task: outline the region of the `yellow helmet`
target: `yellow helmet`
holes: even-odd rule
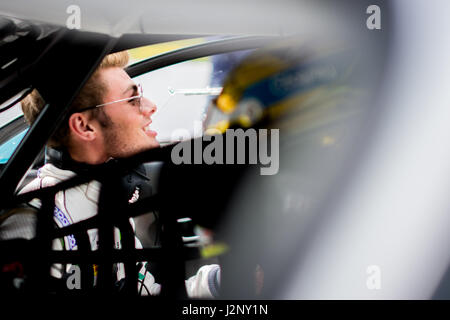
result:
[[[341,117],[356,111],[354,102],[348,110],[340,110],[336,114],[335,109],[345,101],[359,96],[362,91],[358,89],[351,83],[353,66],[359,60],[354,52],[338,48],[323,47],[316,46],[312,49],[294,38],[274,45],[258,50],[247,56],[229,73],[223,85],[223,90],[215,102],[216,114],[208,119],[206,125],[206,134],[211,128],[224,132],[227,128],[235,126],[247,128],[253,126],[264,119],[269,120],[272,126],[297,130],[316,125],[331,117]],[[324,118],[324,112],[329,115]],[[314,104],[316,108],[309,108]]]

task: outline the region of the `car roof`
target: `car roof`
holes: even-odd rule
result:
[[[7,16],[15,17],[62,26],[66,26],[70,16],[76,12],[80,13],[81,18],[80,28],[85,31],[98,32],[114,36],[119,36],[126,33],[181,34],[202,34],[207,30],[214,34],[255,34],[264,35],[285,34],[291,32],[311,32],[311,22],[317,32],[324,28],[331,30],[338,30],[333,24],[342,23],[342,19],[337,19],[336,6],[330,1],[313,1],[307,0],[295,1],[289,0],[269,1],[245,0],[237,2],[223,1],[210,2],[205,0],[190,2],[179,0],[166,1],[158,0],[147,1],[133,0],[115,3],[111,5],[110,1],[102,0],[98,1],[80,0],[74,5],[67,2],[57,2],[50,0],[43,0],[39,2],[39,6],[29,6],[27,0],[16,0],[0,4],[0,14]],[[318,24],[314,21],[327,21],[327,24]],[[343,11],[347,6],[341,5]]]

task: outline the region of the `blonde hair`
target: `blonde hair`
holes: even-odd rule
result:
[[[75,98],[69,109],[70,113],[82,108],[97,105],[103,103],[103,97],[106,90],[106,86],[101,80],[99,76],[101,70],[112,67],[116,67],[125,68],[129,60],[129,56],[127,51],[123,51],[107,55],[102,61],[96,70],[88,80]],[[30,125],[33,124],[45,105],[45,101],[38,91],[35,89],[21,101],[21,106],[26,120]],[[61,125],[47,143],[51,147],[67,146],[69,132],[68,121],[66,120]],[[98,110],[94,109],[91,113],[93,117],[97,116]]]

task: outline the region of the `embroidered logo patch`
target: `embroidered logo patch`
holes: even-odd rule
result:
[[[139,197],[139,189],[140,191],[139,187],[136,187],[136,188],[131,198],[131,199],[128,200],[128,201],[130,204],[132,203],[136,203],[134,202],[138,201]]]

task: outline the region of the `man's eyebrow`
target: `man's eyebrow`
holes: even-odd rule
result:
[[[127,88],[123,93],[124,94],[126,94],[128,91],[133,90],[133,92],[137,92],[138,90],[138,88],[136,84],[130,84]]]

